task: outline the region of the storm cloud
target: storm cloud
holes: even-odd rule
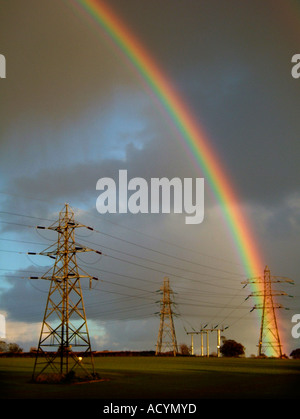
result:
[[[184,328],[221,320],[231,325],[227,332],[254,351],[258,336],[256,317],[249,313],[252,303],[243,301],[252,290],[242,288],[245,272],[228,226],[224,224],[223,209],[211,190],[209,180],[205,179],[205,221],[196,227],[186,226],[181,215],[98,214],[95,207],[97,197],[96,182],[101,177],[117,178],[119,169],[128,170],[128,177],[142,177],[149,181],[153,177],[204,177],[203,167],[196,168],[174,129],[133,67],[100,27],[70,1],[10,0],[0,2],[0,51],[7,61],[7,78],[0,80],[1,103],[0,154],[1,250],[1,285],[0,308],[18,328],[10,335],[25,341],[22,326],[34,333],[41,318],[49,284],[25,279],[30,272],[43,271],[47,264],[40,259],[28,259],[27,250],[43,249],[54,238],[37,232],[34,226],[54,221],[65,202],[70,204],[79,220],[104,233],[79,237],[77,241],[90,242],[110,255],[99,260],[91,258],[79,261],[94,275],[102,278],[93,293],[86,289],[87,311],[93,326],[93,343],[100,349],[153,349],[158,329],[159,289],[164,276],[168,275],[175,290],[180,315],[176,321],[180,341],[188,340]],[[106,2],[115,11],[150,53],[207,134],[208,140],[224,166],[236,190],[240,206],[251,224],[254,236],[266,262],[275,274],[295,279],[294,300],[285,300],[292,310],[282,315],[286,330],[288,351],[296,344],[288,333],[290,318],[299,305],[298,257],[300,221],[299,160],[299,104],[300,82],[291,76],[291,57],[298,52],[300,36],[299,26],[292,5],[274,1],[238,1],[110,0]],[[25,346],[34,345],[36,334]]]

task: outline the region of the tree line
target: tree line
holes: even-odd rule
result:
[[[0,354],[1,352],[10,353],[19,353],[23,352],[23,348],[22,348],[16,343],[7,343],[4,341],[0,341]]]
[[[222,344],[220,348],[220,352],[223,357],[237,357],[244,356],[245,354],[245,348],[242,344],[235,341],[236,340],[228,339],[228,340],[224,337],[222,337],[223,344]],[[191,347],[190,347],[185,344],[181,344],[179,348],[179,351],[181,355],[191,355]],[[300,359],[300,348],[297,348],[290,353],[290,356],[294,359]]]

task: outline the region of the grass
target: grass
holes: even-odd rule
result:
[[[29,358],[0,358],[0,399],[7,399],[108,399],[161,399],[175,400],[186,399],[235,399],[239,398],[272,399],[292,399],[299,398],[300,371],[300,360],[282,359],[253,359],[182,357],[97,357],[95,361],[95,370],[103,380],[98,382],[74,384],[40,384],[30,382],[34,360]]]

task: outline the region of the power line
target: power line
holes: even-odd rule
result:
[[[147,246],[142,245],[129,240],[120,238],[108,233],[95,229],[92,230],[95,232],[120,241],[129,244],[136,246],[142,249],[157,253],[161,255],[173,258],[177,260],[209,269],[212,269],[221,272],[241,277],[243,275],[237,273],[214,267],[214,266],[204,264],[197,262],[192,261],[181,257],[171,255],[165,252],[159,251],[156,249],[151,248]],[[46,218],[15,213],[11,213],[7,211],[0,211],[0,213],[3,213],[18,216],[27,217],[35,219],[41,219],[49,221],[55,221],[50,219]],[[175,245],[171,243],[160,239],[156,239],[158,240],[173,245]],[[4,221],[0,221],[9,224],[15,224],[13,223]],[[183,248],[183,249],[196,252],[191,249]],[[14,223],[17,225],[21,225],[22,224]],[[181,245],[177,247],[182,248]],[[209,257],[208,254],[204,256]],[[32,226],[27,226],[28,227],[34,227]],[[85,210],[80,210],[83,211]]]
[[[186,247],[174,242],[166,241],[168,240],[158,238],[146,233],[128,226],[121,225],[121,224],[114,221],[109,220],[108,218],[101,214],[97,214],[97,218],[90,210],[83,209],[78,207],[73,207],[81,212],[86,213],[90,216],[97,219],[99,216],[105,219],[105,221],[122,228],[136,233],[152,239],[162,243],[167,244],[173,247],[206,257],[212,258],[223,262],[242,267],[242,265],[236,262],[230,261],[226,259],[204,253],[194,249]],[[45,203],[49,204],[53,204],[53,201],[48,200],[34,197],[23,196],[3,191],[0,191],[0,194],[2,194],[19,198],[32,201],[34,200]],[[27,216],[32,218],[41,219],[51,221],[55,221],[50,219],[34,216]],[[4,213],[8,213],[16,215],[25,216],[21,214],[11,213],[7,211],[1,211]],[[64,205],[64,202],[59,204]]]
[[[208,281],[204,281],[199,279],[195,279],[172,273],[168,271],[158,269],[148,266],[147,266],[134,262],[124,259],[108,254],[102,252],[102,255],[119,261],[146,269],[164,274],[170,275],[170,276],[198,283],[205,284],[209,286],[226,289],[233,289],[232,287],[228,287],[223,285],[213,283]],[[34,254],[31,252],[14,251],[12,250],[0,249],[0,251],[7,252],[9,252],[21,254]],[[200,272],[196,274],[201,275]],[[171,267],[173,266],[169,265],[167,266]],[[98,268],[93,268],[96,269]]]
[[[241,277],[242,275],[225,270],[214,267],[196,262],[191,261],[177,256],[173,256],[167,253],[150,248],[139,244],[137,244],[131,241],[119,238],[107,233],[94,229],[93,229],[95,232],[104,235],[118,240],[138,247],[144,249],[157,253],[163,256],[167,256],[175,259],[182,262],[186,262],[190,264],[192,264],[203,267],[208,269],[212,269],[218,271],[232,275],[235,275]]]
[[[209,255],[202,252],[200,252],[194,249],[188,248],[184,246],[178,244],[178,242],[172,242],[162,239],[160,239],[149,234],[133,228],[131,227],[125,226],[118,223],[110,220],[102,214],[98,214],[106,221],[114,225],[116,225],[124,229],[131,231],[160,242],[164,244],[167,244],[182,250],[188,251],[203,256],[215,259],[224,262],[228,263],[242,267],[242,265],[241,264],[230,261],[223,258],[217,257],[213,255]],[[76,208],[79,210],[84,212],[88,212],[90,216],[91,216],[97,219],[98,215],[97,213],[97,218],[94,214],[90,214],[87,210],[81,210],[80,208]]]

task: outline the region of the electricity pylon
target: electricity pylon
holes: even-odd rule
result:
[[[246,298],[253,297],[262,297],[262,303],[256,304],[251,311],[255,309],[262,310],[260,333],[258,345],[258,355],[260,356],[265,355],[265,351],[272,348],[278,358],[282,357],[282,348],[278,326],[276,316],[276,309],[285,308],[280,303],[275,303],[273,297],[278,296],[287,296],[288,294],[282,291],[277,291],[272,289],[272,283],[280,283],[285,282],[290,284],[294,284],[294,281],[286,277],[272,276],[271,277],[270,270],[267,265],[264,270],[264,276],[249,279],[243,282],[245,284],[262,284],[261,286],[262,290],[253,292]]]
[[[56,243],[40,253],[28,253],[43,255],[55,259],[54,266],[41,277],[29,277],[33,279],[39,279],[50,280],[50,287],[40,334],[33,374],[34,381],[41,374],[55,373],[62,377],[69,373],[78,369],[88,377],[94,376],[94,366],[88,329],[80,281],[81,278],[89,278],[90,286],[93,279],[99,279],[89,275],[77,266],[76,254],[82,252],[95,251],[75,243],[75,230],[81,227],[91,228],[78,223],[74,219],[74,213],[67,203],[59,214],[59,220],[48,227],[36,226],[39,228],[52,230],[58,232],[58,238]]]
[[[157,343],[156,350],[156,355],[160,354],[163,352],[172,352],[175,357],[178,351],[177,343],[173,318],[172,304],[174,304],[172,300],[171,296],[173,292],[169,284],[169,278],[165,277],[163,285],[160,289],[163,293],[161,301],[160,320],[160,324]]]

